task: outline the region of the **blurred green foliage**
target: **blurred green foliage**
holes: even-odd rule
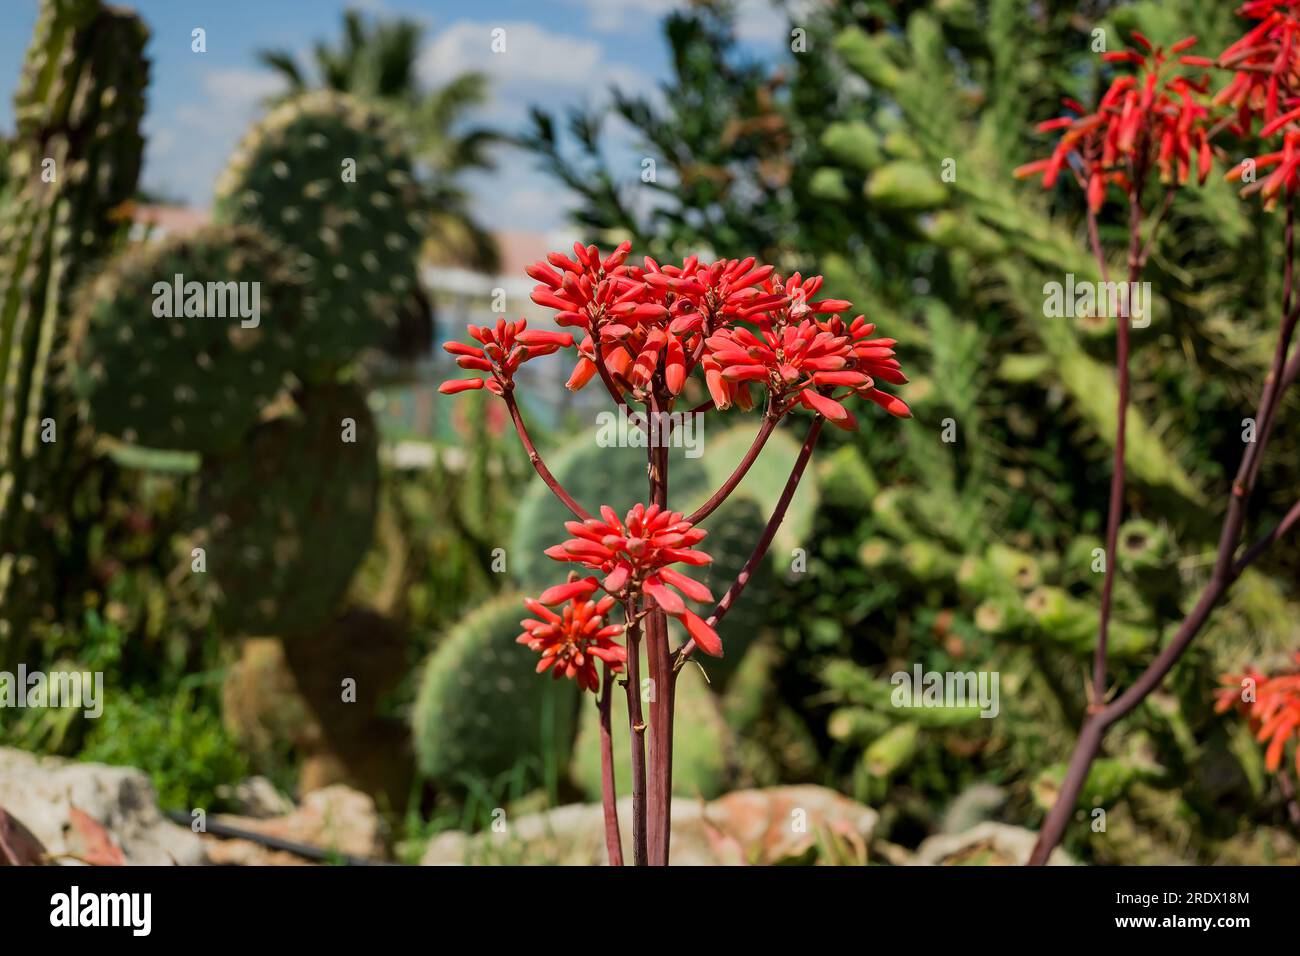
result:
[[[1087,703],[1082,689],[1096,626],[1096,539],[1104,522],[1116,398],[1107,327],[1044,315],[1045,282],[1097,278],[1084,233],[1082,195],[1067,183],[1050,193],[1011,178],[1011,169],[1050,148],[1033,124],[1058,113],[1060,95],[1093,103],[1111,73],[1092,48],[1098,29],[1112,51],[1136,28],[1162,44],[1196,33],[1199,52],[1213,55],[1242,32],[1230,9],[1182,0],[1167,3],[857,2],[791,8],[791,52],[763,61],[737,39],[731,4],[702,2],[666,21],[674,74],[658,94],[614,92],[609,111],[534,112],[531,145],[547,169],[579,196],[574,216],[594,242],[628,239],[651,256],[757,256],[784,269],[826,274],[828,294],[847,298],[898,340],[914,422],[876,429],[869,415],[859,436],[827,435],[815,461],[822,502],[808,544],[808,570],[744,598],[761,604],[777,662],[767,673],[762,699],[789,705],[817,744],[811,776],[881,806],[888,837],[908,844],[944,826],[943,815],[971,787],[998,784],[1002,796],[981,812],[1032,828],[1040,820],[1043,772],[1066,757]],[[1134,409],[1130,419],[1128,516],[1121,547],[1112,680],[1123,686],[1197,594],[1270,351],[1280,298],[1280,220],[1235,197],[1217,175],[1203,188],[1179,192],[1145,275],[1155,294],[1153,325],[1135,334]],[[1291,650],[1300,640],[1297,548],[1289,547],[1246,576],[1165,686],[1108,741],[1109,783],[1093,796],[1122,821],[1104,835],[1073,827],[1069,848],[1099,862],[1215,861],[1244,828],[1284,823],[1279,791],[1259,788],[1252,769],[1212,713],[1214,673]],[[926,671],[998,671],[1002,712],[995,721],[890,706],[888,677],[919,662]],[[1279,517],[1300,484],[1293,401],[1283,412],[1251,521],[1256,530]],[[609,163],[606,130],[615,115],[657,171],[653,183]],[[1102,241],[1122,248],[1125,210],[1115,203],[1102,210]]]
[[[850,793],[881,811],[881,834],[895,844],[990,818],[1036,827],[1088,702],[1083,691],[1100,584],[1093,551],[1104,519],[1115,408],[1108,329],[1044,316],[1042,286],[1067,274],[1095,278],[1082,227],[1082,197],[1014,182],[1011,169],[1045,152],[1033,127],[1065,94],[1092,103],[1109,70],[1091,49],[1094,28],[1113,49],[1137,26],[1158,42],[1200,36],[1199,52],[1220,50],[1239,31],[1229,9],[1193,1],[1024,4],[1015,0],[859,1],[796,7],[803,48],[762,58],[737,40],[729,4],[700,1],[664,21],[673,74],[661,92],[616,91],[609,113],[535,111],[530,146],[555,178],[576,193],[575,221],[605,246],[630,237],[637,251],[663,257],[754,255],[784,270],[825,273],[828,293],[849,298],[899,344],[915,420],[882,428],[873,408],[855,437],[827,430],[771,560],[722,627],[729,656],[690,673],[698,733],[679,727],[680,781],[690,793],[809,780]],[[338,661],[354,662],[382,689],[371,716],[393,723],[410,719],[422,677],[435,685],[418,712],[415,748],[403,737],[391,751],[411,769],[423,749],[431,777],[406,780],[405,831],[414,838],[593,793],[589,747],[567,762],[572,736],[540,746],[528,719],[540,716],[499,684],[499,667],[466,657],[464,615],[491,609],[501,620],[489,636],[528,669],[497,592],[558,582],[539,548],[564,536],[555,512],[496,404],[480,394],[457,398],[446,440],[428,449],[429,461],[404,464],[384,447],[373,539],[334,622],[285,639],[268,685],[301,697],[262,705],[328,724],[325,698],[337,706]],[[38,661],[103,670],[113,691],[102,721],[86,722],[74,712],[27,714],[0,727],[0,743],[129,764],[150,771],[166,806],[218,806],[217,788],[255,769],[287,784],[296,765],[344,754],[379,740],[360,724],[358,740],[317,729],[264,752],[247,744],[276,714],[224,708],[216,682],[245,649],[223,639],[188,568],[194,463],[107,442],[67,511],[78,529],[79,576],[68,575]],[[1217,179],[1177,197],[1145,277],[1153,283],[1155,322],[1134,337],[1134,417],[1130,425],[1130,520],[1122,537],[1112,673],[1123,684],[1145,661],[1199,588],[1276,322],[1278,219],[1240,201]],[[1211,714],[1215,675],[1300,644],[1300,554],[1283,548],[1243,580],[1166,684],[1120,727],[1086,787],[1084,809],[1104,806],[1110,829],[1072,828],[1068,848],[1093,862],[1258,861],[1254,830],[1280,832],[1285,809],[1243,728]],[[456,103],[423,98],[409,67],[410,30],[349,22],[343,46],[319,51],[319,79],[308,79],[280,54],[266,55],[294,91],[317,84],[430,115],[427,148],[462,148],[470,167],[484,142],[438,147]],[[745,559],[806,422],[774,438],[752,481],[708,523],[720,591]],[[1000,716],[982,720],[968,710],[902,710],[892,704],[890,676],[919,664],[926,671],[995,671],[1000,677]],[[637,453],[626,449],[628,475],[594,467],[566,424],[535,439],[560,478],[589,506],[617,485],[636,498]],[[1300,484],[1294,402],[1285,408],[1265,467],[1251,528],[1263,527]],[[677,494],[705,495],[745,446],[749,421],[733,411],[710,437],[702,475],[673,464]],[[476,724],[510,713],[525,729],[477,762],[472,739],[444,761],[448,715],[469,739]],[[655,182],[607,159],[610,113],[633,132],[639,150],[656,161]],[[1124,238],[1121,209],[1103,209],[1102,236],[1109,246]],[[445,236],[448,246],[491,259],[472,234]],[[444,94],[475,103],[477,80]]]

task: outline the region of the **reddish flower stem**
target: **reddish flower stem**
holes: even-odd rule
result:
[[[1119,526],[1123,516],[1126,469],[1125,456],[1130,384],[1129,353],[1131,292],[1141,273],[1141,213],[1140,196],[1135,192],[1130,194],[1128,279],[1129,285],[1116,323],[1118,386],[1117,423],[1105,540],[1106,567],[1100,599],[1099,629],[1094,661],[1091,708],[1099,709],[1105,700],[1109,622],[1111,614]],[[1095,216],[1091,223],[1095,236]]]
[[[715,607],[707,622],[712,627],[716,627],[743,590],[755,569],[765,556],[770,545],[785,516],[814,448],[825,420],[822,416],[818,415],[810,426],[801,450],[794,464],[781,496],[754,550],[734,582]],[[673,673],[677,674],[696,648],[694,640],[688,640],[677,652],[673,661]]]
[[[611,866],[624,866],[617,808],[616,779],[613,756],[611,716],[611,692],[614,676],[608,664],[604,666],[601,692],[597,702],[600,725],[600,753],[602,804],[608,861]]]
[[[602,322],[593,319],[590,333],[593,343],[593,352],[598,375],[616,405],[630,416],[630,410],[622,391],[614,381],[605,361],[601,347],[601,328]],[[642,428],[648,428],[647,422]]]
[[[511,387],[507,387],[503,392],[503,398],[519,438],[534,468],[547,486],[566,507],[580,520],[587,520],[591,518],[591,514],[581,507],[560,484],[547,467],[527,431]]]
[[[761,425],[748,451],[728,478],[702,506],[685,519],[692,524],[698,524],[714,512],[729,496],[744,478],[761,452],[780,419],[776,409],[776,399],[770,397]]]
[[[1260,422],[1271,423],[1287,387],[1292,383],[1300,352],[1287,361],[1297,317],[1289,308],[1293,282],[1293,207],[1288,200],[1285,235],[1284,306],[1278,342],[1271,367],[1262,387],[1255,419],[1257,424],[1256,441],[1247,445],[1233,483],[1210,578],[1192,611],[1188,614],[1169,643],[1126,691],[1085,719],[1056,802],[1045,819],[1028,863],[1032,865],[1045,865],[1053,849],[1060,843],[1107,729],[1138,706],[1160,683],[1181,657],[1227,591],[1247,567],[1300,522],[1300,501],[1296,502],[1277,525],[1236,558],[1248,503],[1271,428],[1258,426]]]
[[[629,622],[627,634],[627,679],[625,683],[629,721],[629,732],[631,748],[633,861],[635,866],[644,866],[648,864],[646,816],[646,777],[645,724],[642,711],[639,656],[641,627],[633,601],[625,605],[625,619]]]
[[[655,866],[667,866],[670,839],[673,716],[674,696],[666,612],[656,607],[647,618],[647,658],[652,691],[651,702],[648,802],[649,863]],[[652,440],[648,447],[649,492],[651,503],[667,508],[669,461],[665,435],[658,444]],[[653,415],[670,403],[670,399],[656,387],[650,398],[649,409]]]
[[[1090,244],[1101,274],[1103,281],[1109,283],[1109,273],[1108,266],[1100,240],[1098,221],[1095,211],[1089,206],[1086,217]]]

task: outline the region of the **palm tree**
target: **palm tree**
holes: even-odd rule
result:
[[[504,138],[496,131],[479,127],[465,128],[462,122],[468,112],[487,99],[487,79],[480,73],[463,73],[440,87],[429,89],[418,78],[417,64],[424,31],[418,22],[403,18],[368,21],[354,9],[343,15],[343,38],[335,46],[319,40],[312,48],[313,71],[307,75],[295,55],[284,50],[259,50],[257,60],[281,76],[286,89],[271,100],[277,103],[313,88],[326,88],[351,94],[381,106],[410,133],[415,154],[429,193],[433,212],[425,254],[432,260],[460,262],[484,271],[496,270],[500,259],[493,237],[470,215],[468,194],[456,183],[462,172],[493,169],[490,147]]]

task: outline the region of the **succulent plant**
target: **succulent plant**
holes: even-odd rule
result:
[[[278,106],[247,134],[217,184],[213,218],[219,222],[250,225],[300,252],[309,271],[313,294],[324,321],[313,340],[305,344],[307,364],[298,371],[309,383],[328,379],[364,351],[400,337],[401,318],[417,291],[416,264],[424,229],[420,189],[412,176],[411,161],[397,134],[376,113],[348,95],[316,90]]]
[[[46,0],[40,11],[15,98],[16,137],[6,150],[8,162],[0,220],[0,634],[30,631],[31,616],[48,603],[53,563],[35,557],[36,550],[58,549],[57,539],[65,534],[69,483],[78,471],[69,464],[79,451],[79,429],[62,371],[71,293],[108,251],[122,224],[121,207],[135,191],[143,144],[139,129],[148,67],[142,54],[148,33],[134,14],[102,6],[97,0]]]
[[[218,617],[228,634],[290,634],[311,632],[330,618],[370,543],[375,518],[379,475],[376,429],[363,392],[351,386],[322,386],[298,395],[296,412],[257,426],[235,452],[205,457],[199,475],[198,507],[208,576],[216,594]]]
[[[103,271],[92,284],[74,334],[74,385],[89,407],[90,419],[98,431],[145,447],[208,453],[224,452],[242,443],[267,404],[284,390],[287,375],[302,364],[304,348],[321,330],[302,278],[284,249],[248,228],[210,227],[199,232],[134,247]]]
[[[437,784],[459,790],[473,781],[493,781],[531,759],[535,782],[542,774],[541,760],[553,760],[553,769],[566,766],[573,739],[578,693],[572,681],[541,680],[535,673],[535,659],[516,643],[526,611],[518,594],[507,593],[483,604],[456,624],[441,640],[424,667],[412,719],[415,748],[421,771]]]

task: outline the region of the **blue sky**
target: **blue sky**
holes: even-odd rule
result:
[[[494,98],[476,121],[508,129],[520,128],[531,102],[559,110],[570,104],[597,102],[609,84],[650,92],[669,70],[661,18],[683,0],[257,0],[137,0],[133,5],[150,27],[151,80],[145,129],[148,139],[144,177],[145,187],[193,205],[207,206],[216,177],[242,133],[259,114],[259,102],[279,88],[274,76],[255,63],[254,52],[266,47],[294,50],[304,62],[315,39],[337,39],[342,11],[350,6],[376,15],[406,15],[427,24],[421,74],[433,83],[473,68],[489,75]],[[479,217],[491,227],[542,231],[562,227],[565,196],[528,155],[511,151],[501,154],[499,171],[469,180]],[[19,67],[36,16],[37,0],[0,1],[0,128],[12,129],[12,97]],[[758,49],[782,45],[788,28],[767,0],[742,0],[741,37]],[[191,52],[191,31],[198,26],[206,31],[207,53]],[[490,49],[491,30],[506,29],[506,52],[493,54]],[[640,158],[628,156],[635,176]]]

